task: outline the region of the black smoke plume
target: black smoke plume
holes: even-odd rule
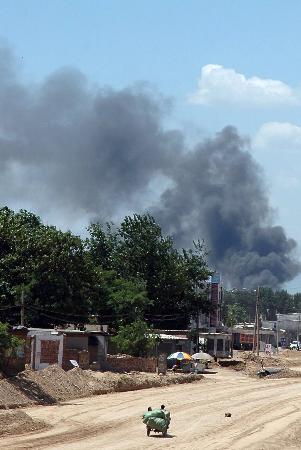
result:
[[[173,186],[161,195],[161,202],[154,212],[164,227],[174,236],[175,240],[185,246],[189,244],[188,238],[202,236],[210,252],[211,263],[220,270],[224,278],[234,286],[252,288],[258,285],[276,287],[293,278],[299,273],[300,266],[291,255],[296,247],[296,241],[287,238],[282,227],[271,225],[273,212],[270,208],[263,179],[263,172],[246,149],[248,142],[241,138],[233,127],[227,127],[211,139],[198,144],[193,150],[182,156],[181,162],[172,172]]]
[[[177,245],[191,247],[193,239],[204,238],[210,253],[210,260],[228,282],[237,287],[252,287],[258,284],[276,287],[295,277],[301,268],[293,257],[296,241],[287,238],[282,227],[271,225],[271,211],[265,189],[262,172],[247,150],[246,143],[231,126],[223,130],[215,138],[199,143],[193,150],[186,149],[184,135],[178,130],[165,130],[164,115],[168,111],[169,103],[147,87],[139,85],[121,90],[92,88],[82,73],[70,68],[63,69],[51,75],[42,84],[29,86],[20,80],[18,67],[11,51],[3,45],[0,49],[0,202],[13,208],[27,208],[41,214],[44,219],[72,229],[87,224],[90,219],[115,220],[133,212],[149,210],[156,216],[165,231],[173,235]]]

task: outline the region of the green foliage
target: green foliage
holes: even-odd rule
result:
[[[16,213],[8,208],[1,208],[0,213],[0,319],[13,323],[19,322],[16,316],[22,292],[25,299],[26,324],[34,326],[48,326],[67,323],[86,323],[90,315],[97,316],[99,322],[112,324],[115,328],[143,318],[158,326],[180,328],[187,326],[191,315],[209,308],[201,291],[204,282],[210,274],[206,261],[206,253],[203,243],[197,242],[192,249],[180,251],[174,248],[171,237],[163,235],[160,227],[150,215],[135,215],[125,218],[117,229],[112,223],[103,226],[98,223],[89,225],[89,238],[83,240],[69,232],[63,232],[52,226],[44,225],[38,216],[23,210]]]
[[[95,264],[102,266],[105,270],[112,269],[119,280],[129,280],[130,284],[134,281],[135,285],[143,285],[145,290],[143,307],[139,309],[152,318],[154,324],[162,327],[185,327],[189,321],[190,315],[198,310],[206,310],[208,306],[199,291],[205,281],[211,273],[207,267],[206,254],[203,243],[196,243],[193,250],[184,250],[180,252],[173,247],[172,239],[168,236],[163,236],[160,227],[150,215],[140,215],[136,214],[132,217],[126,217],[118,229],[112,232],[112,224],[103,228],[98,224],[93,225],[89,228],[91,237],[87,242],[87,247]],[[120,294],[112,300],[112,287],[106,304],[112,308],[115,303],[115,312],[118,303],[125,301],[123,289],[119,290]],[[126,286],[127,282],[119,281],[114,285],[121,285]],[[137,303],[137,297],[134,298],[130,303]],[[132,285],[128,285],[127,290],[132,290]],[[164,322],[162,316],[167,316]]]
[[[2,370],[5,366],[5,360],[10,359],[8,358],[16,356],[18,348],[23,344],[23,341],[9,333],[9,325],[4,323],[0,323],[0,366]]]
[[[104,230],[100,223],[95,223],[88,226],[88,231],[90,236],[85,243],[91,257],[94,263],[95,264],[105,270],[110,270],[114,269],[115,265],[115,253],[117,249],[118,243],[118,236],[117,232],[114,232],[113,229],[114,228],[112,223],[107,223]]]
[[[120,326],[117,334],[112,339],[112,341],[116,346],[119,352],[128,354],[134,356],[140,356],[145,357],[155,349],[157,341],[157,337],[152,330],[148,327],[147,323],[140,319],[139,319],[129,324]]]
[[[247,322],[247,315],[246,311],[244,307],[238,304],[234,303],[227,306],[226,311],[225,318],[225,322],[228,327],[232,327],[238,323],[242,323]]]
[[[130,279],[119,278],[114,270],[110,271],[103,271],[99,273],[99,281],[101,288],[101,303],[97,298],[93,309],[101,316],[107,316],[111,317],[110,324],[116,327],[119,324],[123,324],[130,323],[143,316],[147,308],[152,302],[148,299],[145,284],[143,281],[132,278]]]
[[[46,326],[50,324],[68,321],[67,313],[70,317],[70,321],[86,321],[88,316],[90,303],[95,295],[95,271],[81,239],[68,232],[62,232],[53,227],[43,225],[38,217],[26,211],[15,213],[7,208],[2,208],[0,212],[0,306],[14,306],[19,301],[21,290],[25,293],[27,322],[33,325]],[[15,317],[9,318],[10,322],[16,321]]]
[[[276,313],[286,313],[299,312],[301,308],[301,294],[290,295],[286,290],[273,291],[273,289],[261,287],[260,290],[260,313],[265,320],[276,320]],[[246,316],[246,320],[251,322],[254,321],[255,316],[256,294],[256,290],[248,290],[244,289],[242,290],[224,291],[224,313],[227,314],[227,308],[231,305],[237,305],[244,309],[244,315]],[[239,321],[243,321],[240,314]]]

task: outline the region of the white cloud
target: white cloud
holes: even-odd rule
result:
[[[268,189],[268,194],[272,205],[276,210],[279,223],[286,228],[287,233],[299,242],[301,248],[301,231],[299,226],[301,219],[301,211],[299,207],[301,192],[301,180],[300,176],[301,154],[301,127],[295,124],[287,122],[267,122],[262,125],[252,139],[252,152],[255,158],[264,169],[265,173],[265,177]]]
[[[270,185],[274,191],[275,198],[280,198],[285,195],[284,203],[287,203],[288,199],[287,195],[289,194],[291,199],[294,197],[295,201],[300,198],[301,192],[301,183],[299,169],[301,162],[301,127],[288,122],[267,122],[262,125],[252,140],[252,147],[255,157],[264,168]]]
[[[258,151],[274,151],[281,152],[284,156],[288,154],[295,154],[301,156],[301,127],[288,122],[267,122],[261,126],[253,140],[253,146]]]
[[[256,76],[248,78],[244,75],[235,71],[234,69],[225,68],[220,65],[211,64],[203,66],[198,83],[198,88],[196,93],[190,97],[190,101],[199,104],[220,104],[257,105],[261,106],[270,105],[289,105],[298,104],[300,101],[299,93],[283,82],[278,80],[260,78]]]

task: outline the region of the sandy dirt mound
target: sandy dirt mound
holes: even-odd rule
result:
[[[49,428],[43,421],[34,420],[28,415],[22,411],[11,411],[7,412],[0,412],[0,436],[13,435],[27,433],[44,429]]]
[[[67,372],[55,364],[40,371],[27,370],[10,379],[0,381],[0,409],[8,409],[28,406],[34,404],[50,405],[62,401],[94,395],[104,394],[112,392],[119,392],[165,386],[173,384],[189,383],[203,378],[202,375],[194,375],[172,374],[164,376],[154,374],[137,372],[128,374],[121,374],[108,372],[102,373],[90,371],[86,371],[79,368],[75,368]]]
[[[28,394],[24,393],[10,380],[4,379],[0,381],[0,409],[8,409],[13,408],[24,407],[36,402],[34,402],[29,398]]]
[[[51,404],[70,399],[88,396],[100,391],[99,382],[87,372],[79,368],[75,368],[67,372],[66,373],[63,369],[56,365],[51,365],[45,369],[38,371],[27,370],[21,373],[12,380],[14,384],[18,386],[20,390],[27,393],[30,398],[36,402],[42,404]]]
[[[187,374],[173,374],[161,375],[150,373],[133,372],[128,374],[120,374],[109,372],[95,372],[89,371],[92,377],[96,378],[99,381],[103,391],[110,392],[121,392],[133,390],[145,389],[153,387],[161,387],[173,384],[177,384],[190,383],[205,378],[201,375]]]
[[[261,354],[258,356],[251,352],[237,352],[235,355],[235,359],[227,361],[226,364],[220,363],[223,367],[228,367],[235,370],[243,370],[248,376],[257,377],[257,373],[264,368],[264,369],[273,368],[279,369],[279,372],[267,375],[265,378],[299,378],[301,375],[301,371],[294,370],[297,366],[301,366],[301,352],[295,352],[288,350],[285,351],[282,351],[275,355],[268,356],[270,355]]]

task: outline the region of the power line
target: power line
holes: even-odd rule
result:
[[[2,311],[15,308],[19,308],[21,306],[17,305],[13,305],[11,306],[2,307],[1,306],[0,311]]]

